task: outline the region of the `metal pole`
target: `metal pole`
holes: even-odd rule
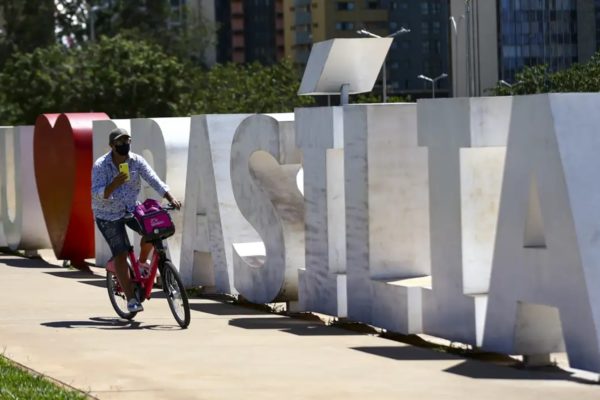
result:
[[[386,62],[384,59],[383,68],[383,74],[382,78],[383,82],[383,103],[386,103],[387,101],[387,86],[386,67]]]
[[[349,102],[349,89],[350,85],[348,84],[343,84],[341,87],[340,92],[341,90],[340,97],[340,105],[343,106],[348,104]]]
[[[90,26],[90,38],[92,42],[95,42],[95,11],[93,8],[89,10],[91,15],[90,18],[91,21]]]
[[[435,88],[436,80],[433,80],[432,83],[432,99],[435,99]]]
[[[471,65],[471,23],[470,19],[471,17],[470,0],[465,0],[465,8],[466,6],[465,13],[466,25],[467,55],[467,96],[470,97],[472,96],[471,71],[472,66]]]

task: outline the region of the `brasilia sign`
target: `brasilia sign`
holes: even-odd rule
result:
[[[179,232],[168,240],[168,250],[188,286],[203,286],[222,293],[240,294],[254,302],[287,301],[298,309],[345,317],[402,333],[425,333],[501,352],[534,356],[566,350],[572,367],[600,372],[600,125],[600,94],[553,94],[536,96],[424,100],[416,104],[388,104],[296,109],[293,114],[253,115],[203,115],[184,118],[109,120],[105,114],[70,114],[40,116],[35,127],[0,127],[0,246],[28,250],[52,247],[59,258],[77,261],[92,257],[102,266],[110,255],[93,226],[89,193],[91,160],[108,151],[108,132],[117,125],[132,131],[132,151],[144,155],[185,206],[174,218]],[[141,197],[156,196],[147,187]]]

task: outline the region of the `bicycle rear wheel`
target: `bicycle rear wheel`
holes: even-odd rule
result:
[[[127,308],[127,300],[125,294],[121,288],[116,276],[111,272],[107,270],[106,280],[107,288],[110,301],[114,309],[118,315],[122,318],[129,320],[133,319],[137,314],[137,312],[129,312]]]
[[[163,263],[162,276],[163,290],[165,293],[169,306],[174,317],[178,324],[183,328],[187,328],[191,321],[189,304],[187,295],[178,273],[173,264],[168,260]]]

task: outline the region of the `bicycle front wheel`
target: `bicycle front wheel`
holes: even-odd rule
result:
[[[114,309],[118,315],[122,318],[129,320],[133,319],[136,316],[137,312],[129,312],[127,306],[127,300],[125,295],[117,279],[116,275],[109,271],[107,271],[106,276],[106,280],[108,293],[110,301]]]
[[[189,303],[187,295],[178,273],[173,264],[168,260],[163,263],[162,277],[163,289],[166,295],[169,306],[174,317],[178,324],[183,328],[187,328],[191,321]]]

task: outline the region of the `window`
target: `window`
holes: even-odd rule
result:
[[[337,9],[340,10],[353,10],[354,8],[354,2],[352,1],[341,1],[337,3]]]
[[[428,41],[423,41],[422,44],[422,53],[425,54],[429,54],[430,48],[430,42]]]
[[[343,21],[341,22],[337,22],[336,25],[336,29],[339,30],[353,30],[354,28],[354,23],[352,22],[347,22]]]

